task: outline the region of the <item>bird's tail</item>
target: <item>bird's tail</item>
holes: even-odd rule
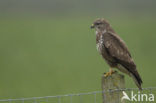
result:
[[[141,88],[142,83],[143,83],[141,78],[138,72],[136,71],[137,72],[133,73],[130,74],[138,88],[140,89],[138,90],[142,90],[142,86]]]

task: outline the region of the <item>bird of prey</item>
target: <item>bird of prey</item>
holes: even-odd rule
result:
[[[142,90],[141,83],[142,85],[142,80],[136,68],[136,66],[127,47],[124,42],[115,32],[111,26],[108,21],[102,18],[103,19],[99,19],[95,20],[91,27],[91,28],[95,28],[96,32],[96,43],[97,49],[101,55],[103,57],[110,67],[110,71],[105,74],[106,77],[111,75],[114,71],[113,72],[112,68],[116,68],[122,72],[127,74],[131,77],[132,77],[135,83],[140,90]]]

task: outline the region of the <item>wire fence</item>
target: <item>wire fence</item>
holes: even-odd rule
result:
[[[144,90],[140,91],[136,88],[119,89],[114,89],[110,90],[112,89],[105,91],[97,91],[85,93],[71,94],[62,95],[52,96],[36,97],[27,98],[11,99],[0,99],[0,103],[102,103],[102,93],[109,93],[120,92],[124,91],[128,94],[126,95],[132,95],[130,94],[133,90],[133,94],[141,95],[142,94],[147,94],[147,96],[151,94],[156,95],[156,87],[147,87],[149,88],[144,88],[142,89]],[[142,101],[141,103],[143,103]]]

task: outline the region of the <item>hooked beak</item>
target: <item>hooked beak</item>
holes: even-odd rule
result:
[[[90,28],[93,29],[95,27],[93,23]]]

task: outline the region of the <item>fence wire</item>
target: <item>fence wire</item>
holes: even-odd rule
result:
[[[135,91],[133,92],[137,93],[139,92],[140,94],[147,93],[147,94],[151,93],[155,95],[156,95],[156,87],[149,87],[147,88],[143,88],[142,92],[141,90],[140,92],[137,88],[133,88],[119,89],[112,89],[105,91],[96,91],[84,93],[70,94],[62,95],[52,96],[36,97],[25,98],[13,99],[0,99],[0,103],[102,103],[102,93],[106,93],[107,91],[107,93],[120,92],[124,91],[128,94],[130,94],[131,91]]]

